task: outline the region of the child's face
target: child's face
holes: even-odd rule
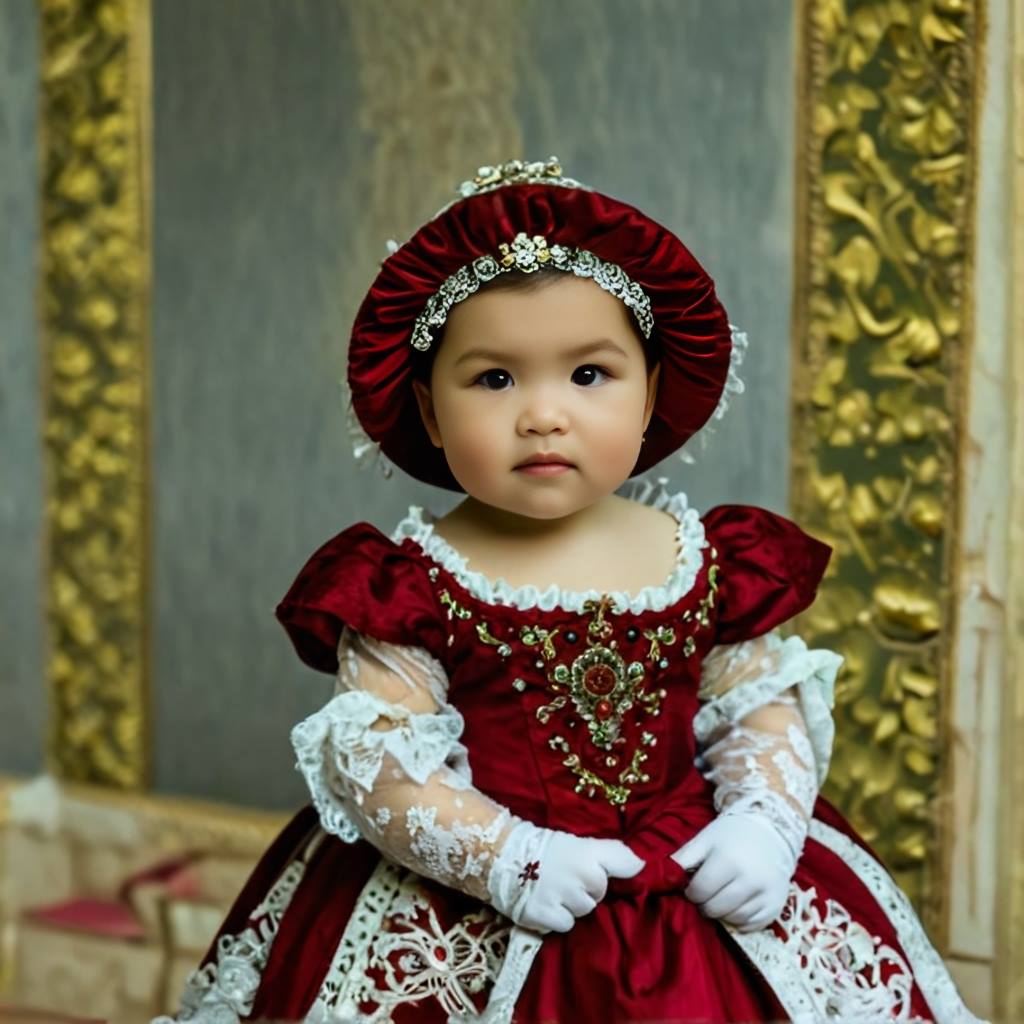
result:
[[[534,290],[485,290],[456,305],[448,316],[443,342],[434,360],[429,390],[418,382],[414,385],[424,422],[434,444],[443,449],[451,471],[466,493],[485,504],[531,518],[550,519],[570,515],[616,490],[632,473],[654,404],[658,370],[647,373],[643,350],[625,304],[590,281],[562,273]],[[562,464],[529,469],[523,463],[542,453],[560,455]]]

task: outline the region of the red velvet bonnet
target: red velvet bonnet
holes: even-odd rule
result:
[[[433,447],[422,424],[412,387],[414,360],[429,358],[413,345],[414,328],[423,346],[431,336],[422,325],[425,311],[442,289],[467,297],[445,282],[461,271],[459,281],[480,257],[497,257],[522,232],[530,239],[542,237],[548,247],[592,254],[606,267],[604,288],[640,286],[654,324],[649,336],[661,365],[656,405],[633,475],[644,471],[682,446],[714,414],[729,373],[732,335],[725,310],[716,297],[713,281],[674,233],[631,206],[566,179],[554,158],[540,165],[514,161],[497,168],[482,168],[477,178],[463,186],[463,197],[443,210],[386,259],[356,315],[349,350],[348,376],[353,408],[366,433],[396,465],[419,480],[461,492],[440,449]]]

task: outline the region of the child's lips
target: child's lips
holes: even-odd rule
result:
[[[516,467],[516,471],[539,476],[554,476],[568,471],[574,468],[571,464],[560,462],[539,462],[521,465]]]

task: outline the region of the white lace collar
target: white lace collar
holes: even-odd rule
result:
[[[485,603],[510,606],[525,610],[532,609],[550,610],[555,608],[582,613],[586,602],[602,597],[602,592],[595,590],[579,591],[565,590],[553,585],[544,590],[532,585],[513,587],[503,578],[492,580],[481,573],[468,568],[467,559],[461,555],[445,540],[434,532],[435,517],[418,506],[411,506],[406,516],[396,527],[391,539],[397,544],[407,537],[414,541],[429,559],[452,575],[466,591]],[[646,611],[661,611],[675,603],[692,589],[703,562],[702,549],[707,546],[703,525],[696,510],[689,507],[685,493],[670,494],[662,490],[643,502],[651,507],[662,510],[676,519],[677,562],[667,581],[661,585],[644,587],[635,593],[613,592],[609,594],[618,609],[635,613]]]

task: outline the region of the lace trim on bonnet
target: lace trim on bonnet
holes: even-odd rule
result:
[[[552,585],[544,590],[532,585],[513,587],[503,578],[492,580],[468,567],[467,560],[445,540],[434,532],[434,517],[413,505],[392,534],[392,540],[399,544],[405,538],[412,539],[423,551],[427,557],[452,575],[464,589],[483,602],[514,607],[522,610],[539,609],[547,611],[557,608],[581,614],[587,601],[600,599],[604,594],[599,590],[572,591]],[[633,594],[622,591],[609,592],[617,607],[635,614],[645,611],[661,611],[678,601],[692,589],[703,563],[702,551],[707,545],[704,528],[696,510],[689,507],[685,492],[670,494],[660,487],[636,498],[653,508],[664,511],[676,519],[677,562],[665,584],[645,587]]]

